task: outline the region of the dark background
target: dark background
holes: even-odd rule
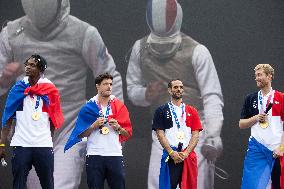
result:
[[[217,162],[217,165],[229,173],[229,179],[223,180],[216,177],[215,189],[240,188],[243,160],[247,145],[247,140],[250,134],[249,130],[239,130],[238,125],[240,111],[245,95],[256,90],[253,69],[257,63],[269,63],[275,68],[275,79],[272,87],[284,92],[284,65],[284,0],[180,0],[184,12],[182,31],[207,46],[213,57],[221,84],[225,102],[224,113],[225,119],[222,132],[222,137],[224,145],[224,152]],[[128,63],[125,60],[125,56],[136,40],[146,35],[149,31],[145,19],[145,12],[146,0],[71,0],[71,14],[97,27],[110,52],[113,56],[118,70],[122,75],[124,82],[125,99],[132,115],[132,121],[134,125],[134,138],[128,142],[125,147],[126,176],[127,188],[145,189],[151,141],[151,133],[150,126],[146,120],[151,119],[145,113],[149,109],[135,107],[127,100],[125,78]],[[13,20],[24,14],[19,0],[0,0],[0,24],[4,24],[6,20]],[[0,166],[0,189],[7,189],[12,188],[11,166],[5,169]],[[88,80],[88,97],[94,95],[92,80]],[[87,188],[85,175],[83,173],[81,188]],[[2,110],[5,97],[1,97],[1,102]]]

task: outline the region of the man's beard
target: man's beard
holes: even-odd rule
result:
[[[173,99],[178,100],[182,99],[183,95],[181,92],[179,96],[177,95],[175,94],[177,93],[173,93],[172,96]]]
[[[267,86],[268,84],[268,83],[264,81],[260,81],[257,85],[259,88],[263,88]]]
[[[102,92],[101,95],[102,97],[107,98],[111,96],[111,93],[106,93]]]

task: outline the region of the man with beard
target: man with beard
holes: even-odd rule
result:
[[[3,115],[0,145],[0,158],[5,157],[5,147],[7,140],[7,135],[9,134],[11,127],[13,118],[16,118],[15,132],[13,136],[10,144],[13,148],[12,166],[13,180],[13,189],[21,189],[26,188],[26,183],[29,172],[34,165],[36,172],[39,177],[42,188],[47,189],[54,189],[54,183],[53,175],[54,165],[54,160],[52,136],[54,129],[59,129],[62,125],[64,120],[60,105],[60,97],[57,89],[52,82],[43,76],[44,71],[47,66],[45,59],[39,55],[35,54],[30,57],[25,63],[25,72],[27,77],[16,83],[10,91],[6,103]]]
[[[160,157],[161,164],[159,178],[159,189],[176,189],[178,185],[182,189],[197,189],[197,159],[194,150],[197,144],[199,137],[199,133],[202,129],[201,123],[196,109],[183,103],[182,98],[184,91],[183,84],[179,79],[171,80],[168,85],[168,91],[171,96],[171,101],[159,107],[156,111],[153,119],[153,123],[152,127],[154,131],[156,131],[158,139],[163,149],[163,154],[161,159]]]
[[[174,78],[179,78],[183,80],[185,94],[182,100],[186,103],[195,106],[198,112],[204,129],[200,134],[200,139],[196,148],[196,152],[198,157],[198,189],[210,189],[214,188],[214,175],[215,171],[214,166],[216,159],[220,154],[222,150],[222,142],[220,136],[223,120],[223,115],[222,111],[223,105],[223,98],[217,73],[210,53],[206,47],[180,31],[182,22],[182,9],[179,3],[175,0],[150,0],[147,5],[146,16],[147,23],[151,31],[149,35],[135,42],[132,51],[129,62],[126,79],[127,83],[127,90],[129,98],[134,105],[139,106],[146,107],[150,106],[151,111],[155,110],[159,105],[167,102],[168,98],[166,91],[168,81]],[[162,148],[157,139],[156,132],[152,132],[152,147],[149,167],[148,180],[148,189],[156,189],[158,185],[159,168],[160,164],[158,160],[162,152]]]
[[[90,189],[103,189],[105,179],[107,180],[108,184],[111,189],[125,189],[125,175],[121,143],[129,139],[132,134],[131,124],[128,111],[125,105],[111,94],[112,92],[112,82],[113,78],[109,73],[105,73],[98,76],[95,81],[98,94],[91,99],[90,99],[88,103],[81,108],[75,127],[66,145],[65,150],[70,149],[75,144],[82,140],[79,138],[87,137],[87,157],[86,162],[87,182]]]
[[[277,157],[283,156],[284,148],[283,122],[284,120],[284,99],[283,94],[275,90],[273,90],[271,84],[274,77],[274,69],[268,64],[260,64],[255,67],[255,79],[257,86],[260,90],[246,96],[245,101],[243,106],[239,123],[239,127],[242,129],[251,128],[251,135],[249,139],[248,148],[245,158],[244,163],[242,183],[242,189],[267,188],[271,175],[275,160],[279,161]],[[272,182],[273,188],[280,188],[279,183],[279,177],[277,183]]]
[[[55,188],[60,189],[69,189],[78,188],[81,178],[85,156],[85,143],[80,143],[64,154],[64,146],[68,138],[75,123],[76,116],[86,100],[86,79],[88,66],[92,70],[94,77],[101,73],[108,72],[114,76],[113,83],[114,95],[123,101],[121,76],[117,71],[112,57],[108,52],[106,47],[97,29],[87,23],[82,21],[75,17],[70,15],[70,5],[69,0],[21,0],[26,15],[8,23],[6,27],[0,32],[0,92],[5,93],[13,81],[18,77],[21,72],[21,66],[17,63],[22,63],[31,54],[38,53],[45,57],[49,62],[49,66],[45,73],[46,77],[53,81],[60,91],[63,111],[65,119],[64,126],[54,133],[54,156],[55,160],[54,165]],[[28,188],[39,188],[39,184],[38,180],[33,170],[33,177],[29,177],[28,182]],[[35,186],[34,182],[38,183]]]

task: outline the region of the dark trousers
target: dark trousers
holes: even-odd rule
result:
[[[86,159],[86,165],[87,181],[89,189],[103,189],[104,187],[104,182],[106,178],[108,184],[111,189],[125,189],[125,172],[124,168],[123,157],[119,156],[108,156],[88,155]]]
[[[280,183],[281,169],[280,162],[279,158],[276,158],[275,161],[271,175],[272,185],[273,187],[271,188],[276,189],[280,189]]]
[[[27,177],[33,165],[34,166],[42,187],[42,189],[54,189],[54,180],[53,176],[54,166],[54,155],[52,147],[20,147],[16,146],[18,147],[13,147],[12,165],[13,181],[13,189],[25,189],[26,185]]]
[[[169,169],[170,175],[171,189],[176,189],[178,184],[182,183],[181,182],[183,166],[184,163],[183,162],[175,164],[173,159],[170,158],[168,162]]]

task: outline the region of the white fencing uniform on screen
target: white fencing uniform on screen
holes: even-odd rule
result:
[[[204,130],[200,134],[200,140],[195,150],[198,157],[198,189],[209,189],[214,188],[214,161],[206,159],[204,155],[215,154],[214,160],[222,152],[222,142],[220,136],[223,120],[223,115],[222,111],[223,105],[223,98],[220,84],[211,54],[205,46],[200,44],[188,36],[180,32],[182,20],[182,10],[180,5],[174,0],[151,0],[148,2],[146,15],[147,23],[151,31],[149,35],[135,42],[132,51],[129,62],[126,79],[127,83],[127,90],[129,98],[134,105],[145,107],[150,106],[152,111],[160,105],[168,101],[167,84],[171,79],[179,78],[184,84],[184,88],[185,92],[183,98],[184,103],[189,104],[197,108]],[[148,177],[148,189],[157,189],[159,185],[159,177],[160,159],[162,152],[162,148],[158,140],[155,132],[152,132],[152,140],[153,138]],[[152,102],[147,101],[145,96],[147,88],[150,82],[161,81],[161,85],[165,88],[164,93],[160,93],[158,98]]]

